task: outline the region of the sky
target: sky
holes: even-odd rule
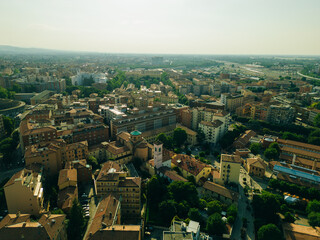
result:
[[[320,0],[154,0],[10,0],[0,0],[0,45],[54,49],[114,53],[143,53],[166,54],[251,54],[320,55]]]

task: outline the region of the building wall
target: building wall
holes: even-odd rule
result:
[[[43,195],[42,193],[42,197],[34,196],[34,189],[25,185],[23,185],[21,179],[20,181],[16,181],[15,183],[4,188],[7,205],[8,209],[8,213],[13,214],[17,213],[19,211],[22,213],[30,214],[38,216],[42,208],[43,204]],[[40,182],[40,188],[42,188],[42,184]]]
[[[221,161],[220,168],[220,178],[218,181],[219,184],[224,184],[226,181],[231,182],[238,184],[239,183],[240,167],[240,163],[225,162]],[[228,171],[229,169],[229,173]],[[229,178],[228,176],[229,174]]]

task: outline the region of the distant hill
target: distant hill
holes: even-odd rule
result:
[[[0,45],[0,54],[58,54],[67,53],[71,53],[71,51],[54,50],[50,49],[34,48],[25,48],[12,46],[6,45]]]

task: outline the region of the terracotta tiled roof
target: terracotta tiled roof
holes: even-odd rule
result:
[[[130,134],[127,132],[121,132],[117,134],[117,138],[119,138],[125,141],[129,141],[130,137]]]
[[[203,186],[203,188],[212,192],[214,192],[229,199],[236,201],[238,201],[239,194],[238,193],[228,189],[223,186],[220,185],[212,182],[206,181]]]
[[[206,167],[211,167],[199,161],[194,158],[187,155],[181,154],[177,154],[172,157],[172,163],[179,168],[180,168],[186,171],[195,176],[196,176]]]
[[[118,173],[121,169],[121,167],[118,163],[111,161],[107,161],[109,162],[104,163],[102,167],[96,180],[98,180],[96,181],[102,180],[108,175],[108,171],[112,168],[114,168]]]
[[[296,147],[308,149],[320,152],[320,146],[304,143],[296,141],[280,139],[277,139],[277,142],[282,145],[294,146]]]
[[[186,179],[179,175],[176,171],[169,169],[166,167],[162,167],[157,170],[167,177],[173,181],[182,181],[187,182],[187,179]]]
[[[247,159],[247,164],[251,166],[257,167],[258,168],[265,169],[266,167],[266,165],[262,159],[258,158],[247,158],[246,161]]]
[[[64,228],[64,222],[66,218],[67,217],[63,214],[55,214],[47,215],[49,214],[43,214],[39,220],[39,223],[45,228],[48,235],[49,235],[50,239],[55,239],[55,235],[60,229]],[[37,237],[36,239],[38,239]]]
[[[76,183],[77,179],[77,170],[75,169],[62,169],[61,171],[60,169],[58,183],[59,186],[64,183],[71,181],[75,181]]]
[[[255,136],[256,136],[256,133],[254,131],[250,130],[246,130],[244,134],[243,134],[234,142],[234,146],[239,147],[244,147],[248,144],[250,139]]]
[[[289,223],[284,223],[283,225],[283,229],[285,237],[286,240],[319,240],[320,238],[320,228],[318,227],[313,228],[313,227]]]
[[[306,150],[294,148],[293,147],[281,146],[281,151],[286,152],[287,152],[298,155],[307,156],[307,157],[320,159],[320,153],[312,152]]]
[[[95,215],[92,220],[91,224],[88,227],[88,228],[85,238],[84,236],[84,240],[91,239],[90,234],[93,236],[100,229],[104,229],[108,226],[110,226],[116,224],[118,211],[120,211],[120,202],[113,195],[109,195],[109,196],[103,198],[98,205],[96,211]],[[102,222],[107,225],[106,226],[102,226]]]
[[[105,239],[124,240],[140,240],[141,238],[141,226],[139,225],[114,225],[104,229],[104,231],[99,231],[89,239],[92,240],[101,240]]]
[[[63,211],[68,210],[72,207],[74,199],[76,199],[78,195],[78,191],[77,187],[73,186],[69,186],[69,187],[63,189],[59,191],[58,195],[57,204]]]

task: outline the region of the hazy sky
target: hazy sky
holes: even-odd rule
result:
[[[320,0],[156,0],[29,0],[0,0],[0,45],[7,45],[68,50],[76,50],[121,53],[154,53],[231,54],[315,54],[320,55]]]

